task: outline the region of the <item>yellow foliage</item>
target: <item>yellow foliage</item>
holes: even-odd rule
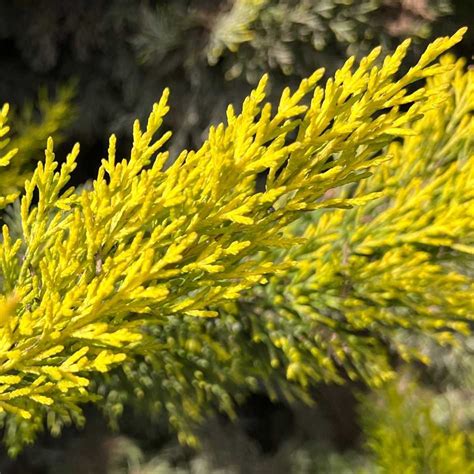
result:
[[[371,385],[379,386],[393,376],[390,360],[394,353],[406,361],[417,360],[429,364],[429,357],[417,349],[418,343],[408,335],[430,338],[442,345],[456,344],[458,334],[467,334],[474,318],[474,285],[472,269],[474,244],[474,70],[464,70],[464,63],[447,56],[440,61],[443,66],[453,66],[451,72],[428,79],[425,90],[429,94],[443,87],[448,87],[449,97],[441,107],[429,111],[412,126],[413,133],[389,145],[387,153],[391,158],[378,166],[371,177],[338,192],[335,199],[358,199],[379,192],[382,196],[349,211],[321,212],[292,226],[289,234],[306,237],[306,243],[275,255],[275,260],[287,264],[288,272],[272,278],[266,289],[256,289],[257,296],[266,302],[261,305],[273,307],[273,316],[266,318],[254,317],[256,328],[277,364],[288,368],[288,378],[293,378],[294,364],[298,363],[301,383],[310,381],[342,382],[341,371],[351,379],[361,378]]]
[[[451,406],[446,395],[434,393],[422,388],[409,374],[405,373],[397,380],[393,381],[363,400],[361,412],[364,432],[367,438],[365,443],[373,457],[380,473],[400,472],[407,473],[431,472],[435,473],[452,474],[463,472],[473,472],[474,468],[473,446],[474,433],[465,419],[462,424],[458,411],[460,407]],[[444,421],[434,415],[441,410],[443,411]]]
[[[154,139],[169,108],[167,89],[153,109],[144,130],[136,120],[133,130],[133,145],[128,160],[117,160],[115,136],[109,139],[108,159],[104,159],[92,187],[79,192],[66,186],[75,167],[80,146],[76,145],[60,167],[55,158],[52,139],[48,140],[45,157],[25,184],[21,204],[22,235],[14,240],[5,225],[0,250],[1,288],[6,300],[15,294],[16,307],[4,302],[5,320],[0,329],[0,408],[5,412],[4,421],[9,427],[22,418],[31,420],[20,431],[8,430],[7,442],[14,448],[31,439],[46,415],[50,428],[56,433],[57,418],[81,420],[79,404],[95,397],[87,391],[91,378],[139,355],[159,357],[163,345],[144,328],[165,327],[172,318],[215,317],[219,309],[271,276],[292,266],[298,247],[289,251],[288,261],[274,262],[275,249],[296,244],[286,228],[304,212],[333,207],[369,206],[383,189],[361,189],[355,194],[335,194],[334,189],[368,178],[371,169],[384,167],[387,148],[396,137],[411,136],[412,123],[433,110],[439,110],[448,98],[449,83],[438,78],[453,71],[453,64],[435,60],[463,37],[463,29],[450,38],[441,38],[430,45],[417,64],[399,79],[395,79],[410,42],[406,41],[377,67],[378,47],[355,67],[353,57],[323,86],[318,86],[323,70],[303,80],[296,90],[285,89],[276,108],[265,102],[266,75],[244,102],[240,114],[228,107],[226,125],[211,127],[207,141],[197,151],[185,151],[167,168],[168,153],[161,150],[170,137],[170,131]],[[335,269],[340,268],[341,257],[328,252],[335,223],[344,222],[345,210],[321,217],[312,240],[319,255],[326,253],[331,260],[315,259],[323,267],[308,287],[320,298],[341,297],[317,291],[325,282],[345,280]],[[349,252],[342,262],[356,267],[361,287],[373,277],[380,286],[372,298],[387,302],[397,287],[378,279],[379,272],[403,262],[406,246],[391,248],[382,262],[367,262]],[[404,327],[406,320],[390,313],[363,307],[349,295],[343,297],[348,323],[359,329],[378,323]],[[289,354],[288,378],[306,386],[316,371],[301,362],[299,352],[282,334],[274,344]],[[334,364],[326,349],[311,348],[318,363],[329,371]],[[173,368],[164,351],[163,366],[176,375],[178,387],[187,383],[179,364]],[[421,249],[406,270],[414,274],[413,262],[420,261],[422,275],[430,272]],[[233,358],[211,338],[200,343],[211,345],[223,360]],[[429,328],[442,317],[425,315],[415,327]],[[212,388],[224,408],[230,404],[229,396],[218,388]],[[359,243],[366,254],[374,245],[375,233]],[[268,173],[264,191],[255,190],[259,174]],[[429,87],[406,88],[434,76]],[[458,281],[448,273],[442,287],[456,285]],[[334,346],[343,360],[347,341]],[[302,264],[301,268],[308,276],[316,271]],[[312,297],[298,294],[297,285],[290,288],[295,297]],[[171,423],[180,416],[169,407]],[[426,276],[420,291],[428,291],[429,280]],[[370,364],[377,367],[379,357],[376,353]],[[466,179],[456,177],[457,190]],[[352,239],[350,225],[342,230]],[[359,211],[348,213],[349,223]],[[206,381],[200,381],[202,391],[206,394]],[[465,326],[447,325],[461,331]],[[171,349],[178,343],[168,339]],[[349,343],[357,346],[361,337]],[[305,299],[297,302],[304,309]],[[13,158],[7,154],[4,163]]]

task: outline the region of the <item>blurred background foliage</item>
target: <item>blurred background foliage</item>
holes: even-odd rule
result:
[[[46,137],[53,134],[57,143],[81,142],[82,156],[75,179],[77,185],[91,178],[105,152],[108,133],[117,133],[125,149],[133,118],[144,117],[165,86],[172,88],[171,111],[166,124],[174,133],[171,152],[200,145],[210,124],[222,120],[227,103],[239,103],[265,71],[270,72],[275,95],[322,65],[331,74],[348,55],[360,56],[378,44],[389,50],[406,37],[414,37],[413,60],[430,38],[453,31],[461,25],[473,26],[474,6],[471,0],[159,0],[63,0],[15,0],[0,2],[0,100],[10,102],[15,112],[13,141],[8,145],[30,151],[18,159],[11,175],[26,177],[34,160],[39,159]],[[372,392],[353,382],[344,387],[314,386],[315,407],[293,406],[255,394],[243,403],[233,424],[224,416],[208,419],[201,428],[202,448],[197,452],[180,447],[152,406],[156,401],[152,396],[139,403],[128,403],[135,396],[132,377],[129,394],[113,388],[124,384],[117,373],[97,382],[96,390],[107,390],[106,412],[116,421],[119,434],[111,431],[91,407],[85,431],[66,430],[59,441],[46,437],[14,461],[1,457],[0,471],[10,473],[99,473],[172,474],[275,473],[455,473],[474,472],[474,341],[467,338],[457,350],[439,349],[424,340],[418,342],[435,363],[429,370],[417,364],[399,371],[396,381]],[[470,60],[474,50],[473,28],[456,52]],[[16,192],[18,181],[2,175],[1,192]],[[148,368],[145,364],[135,377],[146,378]]]
[[[199,145],[209,124],[220,120],[228,103],[239,103],[264,72],[270,71],[274,90],[277,94],[284,85],[295,83],[322,65],[331,73],[351,54],[359,55],[380,44],[389,49],[407,37],[416,37],[421,45],[436,31],[437,35],[453,30],[460,24],[468,24],[474,14],[465,1],[439,0],[179,0],[172,1],[87,0],[14,0],[0,3],[0,66],[4,72],[0,86],[0,96],[18,105],[34,99],[40,86],[54,91],[72,77],[78,80],[76,102],[78,113],[67,133],[80,142],[83,150],[95,156],[104,150],[105,137],[112,132],[126,138],[135,117],[144,117],[165,86],[172,90],[172,110],[167,125],[175,132],[172,145],[174,151]],[[89,163],[81,168],[82,178],[91,177],[96,169]],[[469,51],[472,44],[472,31],[462,47]],[[415,58],[421,47],[411,52]]]
[[[32,173],[35,161],[42,157],[45,143],[49,136],[54,136],[61,144],[66,138],[67,129],[74,119],[75,113],[75,108],[72,102],[75,88],[72,82],[68,84],[59,86],[53,98],[44,87],[40,88],[36,97],[23,103],[21,109],[12,111],[8,125],[11,129],[5,152],[16,149],[15,159],[11,161],[8,167],[2,170],[2,175],[0,185],[0,194],[4,195],[17,192],[23,187],[24,182]]]

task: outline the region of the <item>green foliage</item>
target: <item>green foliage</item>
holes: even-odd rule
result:
[[[450,86],[450,98],[443,107],[429,112],[415,124],[402,143],[392,143],[386,151],[392,158],[379,166],[372,177],[334,195],[333,199],[382,192],[382,197],[353,210],[318,213],[311,218],[299,222],[291,231],[293,235],[306,237],[306,244],[275,254],[275,260],[296,262],[286,274],[273,277],[265,288],[256,290],[257,303],[251,305],[255,314],[251,319],[255,338],[261,339],[268,349],[273,365],[286,367],[288,377],[298,379],[304,386],[309,380],[337,382],[342,374],[335,369],[340,366],[350,379],[362,378],[370,384],[378,385],[393,375],[389,362],[394,353],[406,361],[417,360],[428,363],[428,357],[402,335],[405,330],[434,338],[440,344],[455,343],[454,332],[467,333],[473,316],[473,282],[471,272],[474,236],[473,217],[473,134],[474,84],[472,71],[463,72],[463,62],[458,62],[453,73],[428,81],[427,90],[436,90],[444,85]],[[446,57],[443,62],[448,65],[453,61]]]
[[[226,78],[234,78],[242,74],[251,82],[255,82],[261,73],[273,69],[278,69],[287,74],[305,75],[307,67],[312,67],[315,57],[319,64],[332,67],[345,55],[361,55],[376,44],[393,45],[395,38],[410,36],[429,37],[431,22],[450,12],[450,3],[444,0],[428,2],[422,0],[411,4],[406,2],[375,0],[327,0],[315,2],[310,0],[235,0],[230,10],[219,17],[210,37],[207,56],[212,65],[223,58],[227,67]],[[235,54],[225,55],[226,48]]]
[[[408,377],[401,377],[397,383],[392,383],[365,400],[362,410],[362,418],[365,424],[365,431],[368,438],[366,443],[375,457],[376,463],[380,468],[380,472],[387,473],[397,472],[412,473],[428,472],[448,474],[456,474],[462,472],[474,472],[474,432],[459,425],[452,416],[443,424],[435,421],[434,415],[433,393],[425,391]]]
[[[465,416],[471,405],[473,385],[464,380],[454,387],[453,380],[459,374],[453,374],[449,383],[435,389],[416,381],[413,368],[409,370],[405,367],[396,378],[378,389],[359,394],[358,410],[362,429],[358,444],[350,450],[339,451],[331,442],[325,426],[318,429],[322,439],[311,438],[305,442],[292,440],[280,446],[277,452],[265,456],[233,426],[227,425],[227,429],[206,424],[203,430],[207,439],[211,438],[217,440],[212,444],[205,440],[203,448],[189,460],[180,459],[175,450],[170,446],[145,456],[131,440],[117,439],[111,457],[114,461],[110,469],[111,474],[121,472],[187,474],[203,472],[208,473],[258,473],[262,472],[302,474],[324,473],[329,474],[377,474],[398,472],[418,474],[424,472],[446,474],[472,472],[474,460],[474,432],[472,426],[473,416]],[[466,357],[466,351],[455,351],[437,348],[438,355],[443,359],[457,359],[457,363],[469,365],[472,374],[472,356]],[[459,389],[465,392],[457,401],[454,395]],[[313,424],[315,420],[310,416],[306,423]]]
[[[206,400],[212,400],[232,417],[232,400],[242,400],[248,390],[263,389],[272,396],[298,397],[310,402],[306,389],[314,383],[342,383],[348,379],[361,380],[375,388],[394,377],[393,362],[395,358],[428,364],[440,358],[426,341],[436,345],[457,346],[455,334],[468,332],[473,315],[472,247],[474,234],[472,214],[473,210],[473,71],[464,71],[464,63],[445,56],[441,63],[452,72],[429,79],[425,89],[430,94],[448,88],[448,95],[441,108],[434,107],[405,134],[403,141],[392,142],[384,152],[391,158],[381,161],[373,175],[355,185],[331,192],[325,196],[335,205],[343,204],[337,199],[356,199],[368,193],[381,192],[381,196],[351,210],[318,211],[285,228],[287,239],[304,238],[303,242],[283,250],[275,250],[271,258],[278,273],[265,285],[258,285],[241,296],[237,303],[219,307],[220,318],[205,321],[194,318],[170,317],[166,326],[152,332],[168,352],[167,367],[156,361],[126,365],[123,374],[114,373],[104,382],[97,381],[97,390],[106,397],[105,410],[113,417],[136,396],[153,411],[165,409],[172,415],[171,422],[188,432],[206,411]],[[184,388],[179,377],[184,367],[192,383]]]
[[[424,288],[420,292],[419,317],[411,319],[390,309],[391,296],[380,290],[366,296],[388,309],[361,317],[360,303],[344,296],[341,300],[348,319],[308,316],[329,329],[318,337],[309,326],[301,330],[279,309],[286,292],[278,300],[274,294],[279,284],[303,280],[295,246],[307,240],[301,248],[304,255],[316,241],[312,232],[302,237],[288,228],[301,214],[323,209],[363,206],[382,195],[377,173],[387,173],[385,153],[395,138],[411,135],[410,129],[421,116],[436,113],[448,98],[450,82],[437,77],[453,73],[453,63],[434,61],[461,39],[463,30],[448,38],[441,38],[430,45],[414,67],[399,79],[394,78],[407,52],[408,40],[378,66],[374,66],[381,48],[374,49],[355,69],[353,57],[322,87],[317,85],[324,71],[316,71],[293,92],[285,88],[276,108],[265,102],[266,76],[245,101],[238,115],[230,105],[226,124],[211,128],[208,139],[198,151],[185,151],[167,168],[169,153],[160,150],[172,134],[168,132],[154,140],[168,110],[168,90],[154,107],[144,130],[135,121],[130,159],[117,161],[115,136],[110,137],[108,159],[104,159],[92,187],[78,192],[66,187],[80,150],[77,144],[60,167],[55,160],[51,138],[48,142],[44,160],[25,184],[21,205],[22,235],[15,239],[4,225],[0,253],[2,293],[0,347],[0,405],[6,441],[14,455],[45,423],[55,435],[64,423],[84,423],[79,404],[97,400],[100,393],[88,390],[92,378],[122,365],[123,376],[143,382],[149,370],[163,385],[155,406],[165,412],[183,442],[197,442],[190,429],[214,403],[232,415],[232,387],[237,397],[268,377],[279,363],[288,364],[281,388],[304,397],[310,380],[340,381],[339,366],[343,366],[351,378],[357,370],[370,383],[378,385],[388,371],[384,347],[364,332],[381,326],[380,334],[389,341],[394,328],[429,331],[441,342],[446,341],[445,330],[465,331],[468,315],[462,299],[448,314],[430,314],[433,295]],[[236,318],[231,309],[232,302],[248,294],[256,287],[257,305],[268,290],[286,333],[274,332],[267,316]],[[456,297],[464,298],[469,282],[440,268],[432,270],[441,290],[454,288]],[[351,193],[352,185],[369,176],[372,168],[376,171],[373,187],[360,185]],[[247,324],[246,330],[231,336],[221,326]],[[456,240],[442,243],[455,251],[466,251],[467,244]],[[461,165],[454,175],[456,189],[467,182]],[[307,315],[306,301],[296,300],[298,307],[291,314]],[[362,255],[374,255],[371,239],[364,241]],[[255,188],[260,174],[267,173],[264,191]],[[328,280],[325,284],[342,284],[332,271]],[[430,77],[429,87],[408,88]],[[323,215],[314,225],[326,229],[328,221]],[[395,247],[395,264],[403,263],[403,254]],[[467,206],[468,194],[450,207]],[[334,339],[335,355],[328,354],[327,342]],[[382,257],[376,267],[393,269]],[[133,366],[144,363],[145,377]],[[406,358],[403,346],[394,344],[401,356]],[[335,211],[337,226],[344,211]],[[312,340],[304,341],[305,331],[312,333]],[[356,261],[356,272],[367,264]],[[105,399],[111,401],[113,382]],[[359,238],[348,226],[347,235]],[[263,333],[256,324],[268,324]],[[414,309],[402,299],[400,306]],[[290,280],[296,262],[297,276]],[[319,288],[316,297],[327,298]],[[423,245],[440,244],[424,239]],[[349,223],[358,212],[348,214]],[[470,230],[467,218],[461,224]]]

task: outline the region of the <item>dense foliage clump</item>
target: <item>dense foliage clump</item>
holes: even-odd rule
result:
[[[405,341],[405,335],[421,332],[441,344],[456,342],[453,333],[466,333],[472,314],[472,275],[458,255],[472,253],[472,73],[464,73],[462,63],[438,58],[462,38],[462,29],[452,37],[436,39],[402,77],[395,77],[410,46],[407,40],[376,66],[381,49],[376,48],[356,66],[352,56],[323,87],[318,85],[325,71],[317,70],[293,91],[286,87],[276,107],[265,101],[266,75],[245,101],[239,114],[230,105],[226,123],[210,129],[206,142],[196,151],[183,151],[174,162],[162,148],[172,135],[169,131],[155,138],[169,108],[167,89],[154,107],[144,129],[137,120],[133,128],[133,144],[128,160],[118,160],[115,135],[110,138],[108,152],[92,185],[78,190],[66,187],[80,151],[77,144],[61,165],[56,161],[51,138],[48,142],[44,158],[24,185],[16,219],[19,225],[3,225],[1,245],[0,413],[11,454],[16,452],[46,425],[54,434],[71,421],[82,425],[81,403],[103,399],[111,416],[121,413],[119,392],[112,392],[115,382],[130,380],[139,398],[157,381],[162,385],[153,405],[167,415],[183,442],[196,443],[192,428],[214,404],[232,416],[234,402],[262,382],[271,394],[280,389],[285,395],[304,397],[313,381],[339,382],[359,377],[376,387],[392,376],[390,356],[428,361]],[[8,173],[18,151],[5,141],[1,165]],[[7,107],[2,108],[2,135],[7,133]],[[17,197],[9,193],[1,202],[3,208]],[[419,148],[432,140],[429,154]],[[325,212],[328,208],[357,209]]]

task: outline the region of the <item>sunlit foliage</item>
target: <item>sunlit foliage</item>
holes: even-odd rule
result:
[[[345,367],[348,375],[365,369],[368,381],[375,383],[387,372],[384,346],[365,333],[378,327],[401,328],[438,332],[439,328],[466,331],[464,302],[453,304],[452,314],[431,316],[431,293],[419,303],[421,317],[409,318],[404,308],[415,309],[402,300],[402,311],[393,313],[388,302],[397,288],[366,290],[386,311],[366,311],[340,276],[339,265],[352,266],[362,288],[373,279],[383,285],[378,275],[396,265],[413,263],[413,258],[403,256],[411,240],[395,246],[401,227],[390,234],[388,256],[374,261],[377,234],[363,238],[372,221],[353,229],[350,223],[366,209],[385,208],[403,192],[380,184],[379,173],[390,173],[389,154],[400,155],[392,141],[413,134],[413,123],[446,105],[451,82],[436,78],[454,73],[451,61],[436,62],[437,58],[462,38],[462,30],[450,38],[441,38],[430,45],[417,64],[398,79],[396,75],[409,45],[408,40],[376,66],[380,48],[375,49],[355,67],[353,57],[323,86],[317,85],[324,73],[321,69],[303,81],[295,91],[285,89],[276,108],[265,102],[266,75],[243,104],[240,114],[228,107],[226,124],[211,128],[208,139],[198,151],[185,151],[167,167],[168,153],[161,150],[171,135],[168,131],[154,139],[168,110],[166,89],[143,128],[135,121],[132,148],[128,160],[118,160],[114,135],[93,185],[78,192],[66,186],[75,167],[80,146],[76,145],[61,166],[55,159],[52,139],[48,140],[44,159],[26,182],[21,200],[21,235],[16,239],[4,225],[0,253],[2,305],[0,309],[0,408],[10,451],[14,455],[46,423],[54,434],[67,422],[83,423],[80,404],[98,398],[98,392],[89,391],[91,379],[118,366],[126,367],[143,359],[163,383],[163,407],[184,442],[196,442],[187,431],[186,418],[197,421],[213,400],[230,413],[232,404],[228,386],[253,386],[256,378],[289,361],[286,371],[289,386],[303,394],[309,379],[339,380],[337,364]],[[259,331],[252,319],[251,344],[263,342],[256,352],[245,353],[246,345],[234,344],[228,352],[218,331],[213,339],[212,321],[225,321],[232,302],[245,297],[256,285],[257,305],[268,293],[270,305],[278,310],[288,296],[277,288],[282,284],[298,306],[288,314],[306,314],[311,299],[293,299],[298,279],[305,282],[321,263],[327,266],[307,288],[323,299],[335,292],[331,306],[343,314],[339,319],[315,310],[309,318],[329,328],[314,335],[311,328],[285,327],[277,341],[271,327]],[[361,211],[340,211],[317,218],[309,231],[294,233],[291,226],[302,214],[328,208],[349,208],[362,205]],[[464,298],[464,277],[427,266],[422,275],[440,274],[439,289],[454,288]],[[323,234],[333,224],[349,239],[361,239],[359,255],[353,255],[344,246],[331,257],[331,245],[340,246],[339,235]],[[203,355],[231,363],[229,374],[198,371]],[[473,175],[461,167],[444,179],[456,181],[455,190]],[[449,251],[466,251],[468,244],[457,239],[443,240]],[[267,363],[265,337],[280,352]],[[209,334],[191,331],[206,319],[211,322]],[[426,246],[439,245],[439,236],[430,234],[420,243]],[[0,163],[7,166],[16,152],[8,150]],[[422,264],[427,251],[415,249],[414,258]],[[376,172],[369,184],[352,187],[369,176],[372,169]],[[324,247],[329,262],[313,256]],[[310,256],[309,264],[298,263],[298,253]],[[404,358],[406,350],[394,340],[395,348]],[[262,174],[266,175],[264,190],[257,186]],[[331,337],[334,341],[334,353],[327,354]],[[429,87],[421,87],[419,82],[431,77]],[[311,332],[312,342],[305,342],[306,330]],[[264,314],[257,323],[269,324]],[[324,292],[313,286],[330,285]],[[306,365],[307,350],[314,358]],[[7,195],[4,205],[14,198]],[[435,175],[434,182],[445,182]]]

